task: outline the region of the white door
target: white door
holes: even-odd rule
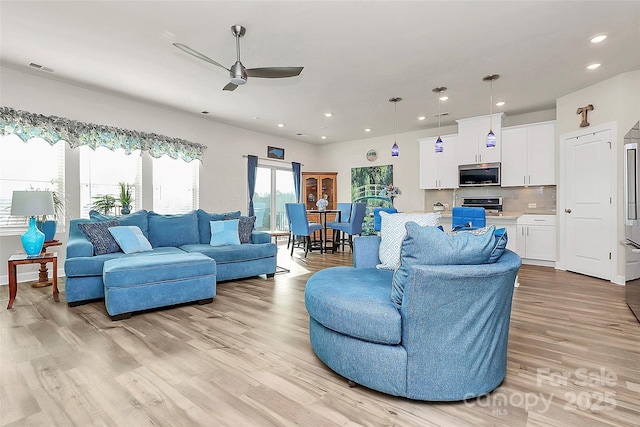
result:
[[[566,155],[564,161],[565,187],[565,229],[566,269],[575,272],[608,280],[611,278],[611,233],[616,232],[613,226],[611,190],[612,171],[611,128],[601,131],[565,139]]]

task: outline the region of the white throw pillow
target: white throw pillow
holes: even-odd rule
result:
[[[414,222],[421,226],[439,226],[440,212],[407,214],[401,213],[389,213],[380,211],[381,223],[381,242],[379,248],[379,256],[381,263],[376,266],[377,268],[395,270],[400,266],[400,260],[402,243],[406,235],[405,224],[410,221]]]

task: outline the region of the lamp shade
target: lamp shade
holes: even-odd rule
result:
[[[55,211],[53,200],[53,196],[51,191],[14,191],[13,194],[11,208],[11,216],[31,216],[54,215]]]

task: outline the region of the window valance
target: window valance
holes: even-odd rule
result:
[[[41,138],[53,145],[60,140],[67,141],[72,148],[85,145],[95,149],[99,147],[105,147],[111,150],[122,148],[128,154],[135,150],[147,151],[153,158],[158,158],[165,154],[175,159],[179,158],[187,162],[197,159],[202,161],[203,151],[206,146],[185,140],[152,133],[123,129],[115,127],[81,122],[55,116],[47,116],[14,109],[7,107],[0,107],[0,132],[4,135],[15,134],[25,141],[34,138]]]

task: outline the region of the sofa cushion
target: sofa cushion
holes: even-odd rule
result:
[[[115,227],[119,225],[118,220],[109,220],[107,221],[79,223],[77,225],[87,238],[93,244],[93,251],[94,255],[100,255],[118,252],[122,251],[121,250],[118,244],[109,231],[109,227]]]
[[[496,239],[494,235],[495,226],[486,227],[483,234],[467,232],[460,232],[453,234],[447,234],[435,227],[422,227],[412,221],[405,224],[406,230],[406,237],[402,243],[401,264],[394,274],[392,283],[391,302],[401,307],[404,288],[409,279],[411,268],[415,265],[473,265],[489,263],[496,244]]]
[[[147,240],[138,226],[117,226],[115,227],[109,227],[109,231],[112,235],[124,253],[127,254],[139,252],[151,251],[152,247],[148,240]]]
[[[305,290],[305,305],[310,316],[325,327],[345,335],[363,340],[381,344],[394,345],[400,344],[402,336],[402,326],[400,313],[389,299],[389,284],[392,278],[393,271],[371,268],[333,267],[316,272],[307,282]]]
[[[381,241],[379,249],[379,256],[381,263],[377,267],[383,269],[397,269],[400,265],[400,256],[402,243],[406,234],[405,224],[410,221],[422,226],[435,226],[439,225],[440,213],[423,213],[417,214],[389,213],[380,211],[381,223]]]
[[[201,209],[197,210],[198,221],[199,243],[204,244],[209,244],[211,238],[211,234],[210,221],[220,221],[225,220],[225,217],[239,218],[241,213],[240,211],[231,212],[225,213],[209,213]]]
[[[120,225],[125,226],[135,226],[139,227],[145,237],[148,238],[149,237],[148,232],[148,211],[144,210],[137,211],[127,215],[117,216],[110,216],[102,214],[92,209],[89,213],[90,218],[97,221],[104,221],[111,220],[115,219],[119,221]]]
[[[148,252],[142,252],[127,254],[120,252],[89,257],[68,257],[65,261],[64,268],[66,277],[77,277],[100,276],[103,274],[103,270],[104,262],[111,259],[122,257],[126,257],[147,256],[165,254],[180,254],[185,252],[178,248],[170,247],[160,247]]]
[[[239,219],[231,219],[233,220],[213,221],[210,222],[211,230],[211,235],[210,246],[236,245],[240,245],[238,230]]]
[[[186,252],[198,252],[206,255],[214,259],[217,264],[233,263],[266,258],[275,257],[277,253],[277,246],[272,243],[264,243],[260,244],[245,244],[237,245],[211,246],[208,244],[184,245],[179,248]]]
[[[149,240],[153,247],[164,247],[168,246],[179,247],[180,245],[199,243],[198,224],[198,218],[196,210],[185,214],[167,215],[162,215],[151,211],[148,213],[149,229]]]

